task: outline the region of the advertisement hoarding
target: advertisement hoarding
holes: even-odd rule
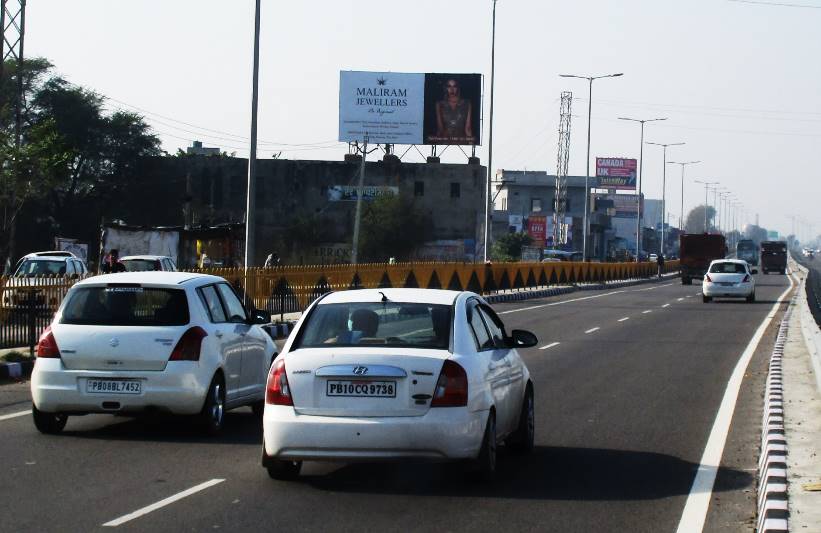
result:
[[[636,190],[637,164],[637,159],[615,158],[596,158],[596,175],[599,179],[599,187],[604,189],[631,190]]]
[[[617,218],[636,218],[638,209],[637,202],[637,194],[596,194],[596,202],[603,200],[613,202],[613,210],[610,216]]]
[[[327,198],[329,202],[342,201],[357,201],[357,187],[346,185],[334,185],[327,188]],[[379,197],[386,196],[397,196],[399,193],[399,188],[395,186],[363,186],[363,201],[371,201]]]
[[[385,144],[480,145],[481,74],[409,73],[340,71],[339,120],[339,140],[343,142],[363,141],[367,138],[368,142]]]
[[[532,215],[528,219],[527,226],[528,230],[528,234],[533,240],[533,246],[543,246],[546,238],[546,216]]]

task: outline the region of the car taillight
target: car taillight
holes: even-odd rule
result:
[[[36,354],[38,358],[60,358],[61,356],[59,349],[50,326],[43,331],[38,342]]]
[[[748,274],[743,278],[743,282],[746,283],[750,281],[750,275]]]
[[[272,366],[269,372],[266,388],[266,404],[293,406],[293,402],[285,368],[285,361],[281,358]]]
[[[712,279],[708,276],[710,275],[705,274],[705,281],[710,282],[712,283]]]
[[[465,370],[457,363],[447,359],[444,363],[434,391],[431,407],[454,407],[467,405],[468,395],[468,382]]]
[[[199,361],[202,341],[207,335],[207,332],[197,325],[187,330],[180,339],[173,350],[168,361]]]

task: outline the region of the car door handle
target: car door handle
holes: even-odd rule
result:
[[[220,331],[218,330],[214,333],[217,338],[221,338],[223,337],[223,333]]]
[[[501,367],[509,367],[511,362],[504,360],[497,362],[492,362],[490,363],[488,369],[493,370],[497,369]]]

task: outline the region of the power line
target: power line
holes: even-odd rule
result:
[[[750,4],[777,7],[802,8],[817,9],[821,9],[821,6],[813,5],[802,4],[786,3],[776,2],[772,2],[757,0],[729,0],[727,1],[738,3]]]

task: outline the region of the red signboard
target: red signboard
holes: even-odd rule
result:
[[[637,159],[613,158],[596,158],[596,175],[599,179],[599,188],[613,189],[636,190],[637,163]]]
[[[532,238],[534,242],[533,244],[539,246],[543,245],[546,238],[546,216],[533,215],[528,218],[528,235]]]

